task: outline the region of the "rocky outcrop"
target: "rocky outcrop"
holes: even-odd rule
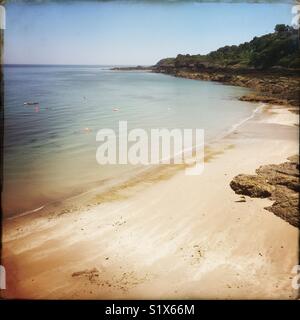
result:
[[[244,101],[255,102],[273,103],[278,104],[295,106],[299,107],[299,99],[300,77],[293,71],[279,70],[260,71],[240,69],[210,67],[208,68],[200,68],[199,70],[180,69],[173,67],[160,67],[153,67],[153,72],[164,73],[179,77],[198,80],[213,81],[231,85],[245,87],[253,89],[255,93],[250,95],[241,97],[240,100]]]
[[[114,67],[109,70],[118,71],[152,71],[152,67],[144,66],[136,66],[132,67]]]
[[[248,175],[240,174],[234,178],[230,184],[231,188],[238,194],[250,196],[250,197],[265,198],[269,197],[272,195],[273,187],[269,184],[268,184],[264,178],[256,175]]]
[[[284,105],[288,105],[289,103],[287,100],[275,98],[273,97],[258,95],[253,94],[249,95],[246,95],[239,98],[240,101],[253,102],[261,102],[269,104]]]
[[[269,198],[275,202],[270,207],[266,207],[265,209],[272,212],[292,225],[299,228],[299,193],[300,189],[299,176],[299,156],[295,155],[287,159],[290,161],[277,165],[266,165],[259,167],[256,171],[257,175],[250,175],[240,174],[233,179],[230,184],[231,188],[238,194],[244,195],[256,198]]]

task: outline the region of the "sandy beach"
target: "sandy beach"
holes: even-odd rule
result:
[[[117,195],[105,198],[97,204],[83,205],[77,210],[68,211],[63,214],[34,214],[4,221],[2,258],[7,274],[7,290],[1,292],[4,298],[65,299],[210,299],[267,299],[295,299],[298,292],[291,287],[293,265],[298,265],[298,244],[299,230],[263,208],[272,204],[271,200],[245,197],[245,203],[230,187],[230,182],[238,173],[252,174],[260,165],[282,163],[288,157],[298,153],[298,115],[281,106],[266,106],[263,111],[237,128],[225,137],[210,146],[203,174],[199,176],[187,176],[183,170],[164,178],[139,183],[120,190]]]

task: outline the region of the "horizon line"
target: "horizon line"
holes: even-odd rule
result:
[[[60,64],[38,63],[3,63],[2,66],[151,66],[154,64],[79,64],[81,63],[75,64]]]

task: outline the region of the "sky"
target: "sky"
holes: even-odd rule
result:
[[[174,1],[170,3],[162,3],[162,1],[122,1],[70,1],[35,3],[14,2],[6,4],[6,23],[4,53],[4,62],[8,64],[72,64],[95,65],[151,65],[166,57],[174,57],[178,54],[205,54],[222,46],[227,45],[239,44],[250,40],[254,37],[272,32],[277,23],[292,24],[291,4],[265,3],[202,3],[195,1]]]

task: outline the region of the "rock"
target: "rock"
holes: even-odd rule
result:
[[[283,105],[287,105],[288,103],[288,101],[283,99],[280,99],[272,97],[262,95],[258,95],[253,94],[249,95],[246,95],[239,98],[240,101],[253,102],[260,102],[272,104]]]
[[[283,186],[279,186],[273,194],[271,198],[276,201],[271,206],[264,208],[267,210],[274,213],[276,215],[285,220],[295,227],[299,227],[299,193],[293,191],[288,188]]]
[[[259,167],[256,171],[257,175],[248,175],[240,174],[233,179],[230,184],[231,188],[238,194],[246,195],[252,197],[264,198],[268,197],[275,202],[271,206],[264,208],[273,213],[286,221],[295,227],[299,227],[299,193],[300,189],[299,176],[299,155],[295,155],[287,159],[290,161],[275,165],[266,165]]]
[[[258,176],[254,175],[250,175],[240,174],[233,179],[230,184],[231,188],[238,194],[246,195],[251,197],[266,198],[271,196],[273,187],[268,184],[265,179],[265,178]]]
[[[80,271],[79,271],[72,273],[72,277],[85,276],[92,276],[99,275],[99,270],[96,268],[94,268],[89,270],[87,269]]]
[[[294,155],[292,156],[288,158],[287,158],[291,163],[296,164],[296,166],[299,170],[299,155]]]
[[[268,165],[262,166],[256,170],[257,174],[266,178],[267,182],[272,185],[280,185],[285,186],[291,189],[296,191],[300,191],[299,186],[300,188],[299,181],[299,169],[297,169],[297,165],[291,162],[286,162],[279,165]]]
[[[284,89],[284,86],[275,85],[272,90],[272,93],[275,94],[281,94]]]

